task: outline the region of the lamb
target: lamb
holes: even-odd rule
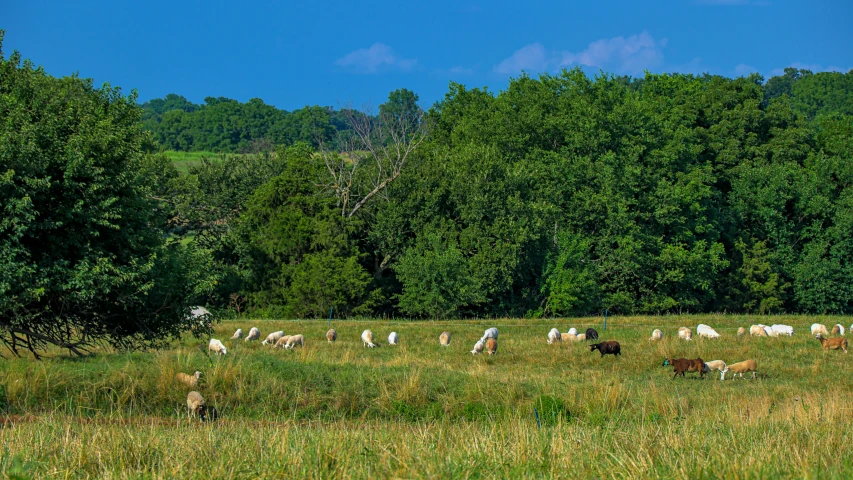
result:
[[[576,328],[572,327],[572,329],[571,327],[567,333],[575,335],[579,334]]]
[[[499,333],[497,328],[492,327],[484,331],[484,336],[480,339],[485,342],[488,338],[493,338],[496,340],[498,339],[498,335]]]
[[[711,327],[707,325],[703,324],[699,324],[697,327],[697,332],[700,338],[707,338],[711,339],[715,338],[719,338],[720,335]]]
[[[192,375],[190,375],[180,372],[176,374],[176,379],[180,382],[191,388],[193,388],[197,386],[201,375],[201,371],[197,371]]]
[[[193,417],[198,416],[202,420],[206,420],[206,409],[207,411],[206,402],[199,392],[195,391],[190,391],[187,397],[188,416]]]
[[[723,372],[723,374],[729,371],[733,371],[733,379],[735,374],[740,374],[740,377],[743,378],[743,373],[752,372],[752,378],[755,379],[756,377],[757,365],[755,360],[751,359],[737,363],[728,365]]]
[[[227,351],[225,347],[220,340],[211,338],[209,344],[208,349],[220,355],[226,355]]]
[[[563,342],[570,341],[576,341],[576,334],[570,333],[561,333],[561,339]]]
[[[249,333],[246,337],[244,341],[250,341],[258,340],[260,337],[260,332],[257,328],[253,327],[252,326]]]
[[[765,329],[766,326],[762,324],[757,324],[759,325],[752,325],[750,328],[750,335],[753,336],[767,336],[767,333]]]
[[[831,333],[833,335],[845,335],[845,327],[840,324],[837,324],[832,328]]]
[[[450,332],[446,331],[440,334],[440,345],[443,346],[449,346],[451,340],[451,336]]]
[[[685,377],[685,372],[700,372],[700,378],[704,378],[705,368],[705,363],[701,358],[691,359],[680,358],[676,359],[668,358],[664,360],[661,366],[665,366],[672,365],[674,368],[674,373],[673,380],[680,374]]]
[[[584,334],[580,334],[576,335],[575,340],[575,341],[580,342],[585,341],[587,340],[587,336],[584,332]]]
[[[489,355],[491,355],[496,354],[498,346],[497,344],[497,340],[495,338],[489,337],[486,342],[486,349]]]
[[[823,335],[824,337],[828,337],[829,335],[826,326],[822,324],[814,323],[813,325],[812,323],[810,330],[812,335],[815,335],[819,333]]]
[[[602,359],[606,354],[617,355],[621,355],[620,344],[616,341],[607,341],[596,344],[590,345],[591,351],[599,350]]]
[[[554,343],[555,342],[561,342],[562,338],[560,333],[556,328],[552,328],[549,332],[548,334],[548,338],[547,342],[549,345]]]
[[[835,350],[842,349],[844,353],[848,353],[847,347],[849,343],[845,337],[825,338],[821,333],[817,333],[816,337],[822,345],[824,350]]]
[[[780,335],[793,336],[794,331],[792,326],[781,324],[775,324],[770,327],[773,331],[777,332],[777,336]]]
[[[388,341],[390,345],[398,345],[399,341],[399,335],[395,332],[391,332],[388,337]]]
[[[327,331],[326,336],[328,342],[331,343],[336,341],[337,337],[337,333],[335,329],[331,329]]]
[[[713,360],[715,361],[705,362],[704,373],[710,373],[710,371],[716,370],[721,373],[721,381],[724,381],[725,373],[727,366],[725,362],[721,360]]]
[[[746,333],[746,329],[743,327],[739,327],[737,331],[737,336],[744,336]]]
[[[243,337],[243,330],[238,328],[235,332],[230,339],[233,340],[237,340]]]
[[[287,344],[291,337],[290,335],[285,335],[283,336],[277,340],[273,348],[285,348]]]
[[[661,340],[662,338],[662,331],[658,329],[654,329],[652,333],[650,340],[653,341]]]
[[[473,350],[471,351],[472,355],[475,355],[483,352],[484,346],[484,342],[480,339],[474,346]]]
[[[364,330],[362,334],[361,333],[361,338],[363,342],[363,346],[371,348],[373,348],[377,347],[377,345],[373,343],[373,336],[372,331],[368,330]]]
[[[585,339],[592,340],[598,340],[599,336],[597,331],[593,328],[588,328],[585,333]]]
[[[678,333],[678,337],[685,340],[685,341],[689,341],[692,340],[692,332],[690,328],[682,326],[681,328],[680,326]]]
[[[278,331],[276,332],[270,333],[262,343],[262,345],[275,345],[275,344],[278,340],[284,336],[284,331]]]
[[[284,349],[292,349],[296,346],[304,347],[304,335],[298,334],[289,337],[285,345]]]

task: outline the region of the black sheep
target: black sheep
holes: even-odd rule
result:
[[[599,350],[602,358],[607,354],[617,355],[621,355],[620,346],[619,342],[615,341],[606,341],[598,344],[594,344],[590,346],[592,351]]]
[[[586,331],[586,339],[589,340],[598,340],[599,336],[597,331],[596,330],[592,328],[588,328]]]

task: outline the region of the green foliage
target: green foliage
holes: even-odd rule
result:
[[[568,421],[572,417],[570,412],[561,399],[548,395],[543,395],[536,398],[534,402],[534,406],[537,410],[541,424],[547,426],[555,426]]]
[[[767,246],[765,241],[755,242],[751,247],[747,247],[746,243],[739,239],[735,245],[743,256],[742,264],[739,270],[744,289],[743,307],[746,311],[761,314],[773,313],[782,307],[784,303],[784,294],[789,284],[781,284],[779,272],[773,272],[773,266],[776,262]]]

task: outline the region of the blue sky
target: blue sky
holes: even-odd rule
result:
[[[525,71],[533,75],[579,65],[590,74],[600,71],[641,76],[644,70],[655,72],[714,73],[732,77],[757,71],[768,78],[791,65],[816,71],[853,69],[853,1],[687,0],[571,2],[386,1],[264,2],[169,1],[129,2],[92,0],[87,2],[10,0],[0,12],[0,27],[6,30],[4,53],[16,49],[55,76],[78,74],[139,92],[140,102],[174,92],[200,104],[206,96],[223,96],[244,101],[256,97],[287,111],[313,104],[333,106],[382,102],[396,88],[414,89],[426,106],[443,97],[450,81],[497,91],[505,88],[509,79]]]

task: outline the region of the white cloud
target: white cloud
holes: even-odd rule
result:
[[[545,48],[540,43],[532,43],[516,51],[508,58],[504,60],[494,68],[495,72],[503,74],[516,74],[522,71],[533,72],[540,72],[548,69],[549,62],[546,56]]]
[[[620,36],[608,39],[603,39],[590,43],[586,49],[578,53],[568,52],[563,52],[560,66],[570,66],[575,64],[613,70],[620,73],[641,74],[643,70],[650,69],[662,65],[664,60],[663,49],[667,43],[667,39],[656,40],[648,33],[644,31],[640,34],[627,37]]]
[[[410,70],[416,66],[417,62],[415,59],[404,59],[396,56],[392,48],[382,43],[378,42],[368,48],[364,48],[356,50],[335,61],[336,65],[346,68],[358,73],[376,73],[383,69],[395,69],[405,71]]]
[[[745,64],[741,63],[734,68],[734,72],[736,76],[741,77],[745,77],[750,75],[750,74],[758,72],[758,69],[750,65]]]
[[[476,69],[462,66],[455,66],[450,68],[447,72],[452,75],[468,76],[474,74],[475,70]]]

